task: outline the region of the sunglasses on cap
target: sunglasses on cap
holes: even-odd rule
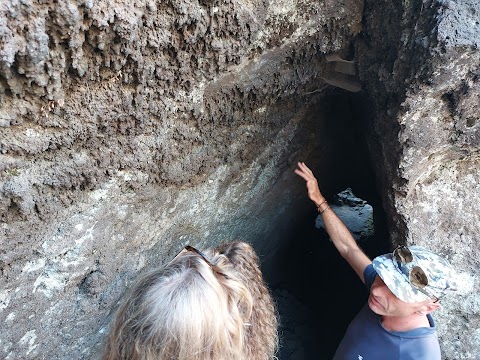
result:
[[[435,303],[439,301],[440,299],[426,290],[425,288],[428,284],[428,278],[425,272],[420,266],[416,265],[410,268],[409,264],[413,262],[414,258],[412,252],[404,245],[400,245],[394,250],[392,254],[394,260],[394,263],[399,271],[406,275],[410,284],[423,294],[434,300]]]

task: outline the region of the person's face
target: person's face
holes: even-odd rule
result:
[[[401,300],[395,296],[380,277],[381,276],[377,276],[371,288],[368,304],[372,311],[379,315],[394,316],[408,316],[420,311],[426,311],[428,307],[427,305],[431,303],[431,300],[427,300],[423,302],[409,303]]]

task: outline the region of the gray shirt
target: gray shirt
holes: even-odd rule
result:
[[[441,360],[441,351],[436,333],[434,319],[428,314],[427,316],[431,327],[424,327],[402,332],[389,331],[384,328],[381,323],[381,317],[373,312],[366,303],[365,305],[350,324],[332,360]],[[364,269],[364,277],[366,286],[370,289],[377,275],[371,264]]]

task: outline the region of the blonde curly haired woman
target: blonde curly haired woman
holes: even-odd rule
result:
[[[111,332],[107,340],[104,360],[243,360],[265,360],[274,359],[278,346],[277,315],[273,300],[260,271],[258,258],[251,245],[241,242],[224,243],[216,248],[207,250],[203,253],[189,246],[185,247],[168,265],[145,274],[134,284],[116,313]]]

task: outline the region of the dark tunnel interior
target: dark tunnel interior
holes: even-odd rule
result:
[[[280,318],[280,347],[278,359],[282,360],[309,359],[332,359],[336,349],[349,323],[367,300],[368,291],[355,273],[338,253],[325,231],[314,226],[318,213],[309,200],[305,191],[304,203],[311,211],[301,219],[296,219],[295,226],[291,230],[281,258],[275,266],[276,280],[265,278],[273,292]],[[333,195],[349,187],[356,196],[368,202],[373,207],[375,236],[359,246],[371,258],[389,251],[390,243],[384,212],[369,154],[368,137],[365,131],[368,127],[369,103],[365,95],[334,90],[324,98],[327,103],[327,117],[335,120],[336,134],[343,137],[340,148],[329,161],[328,174],[321,179],[317,176],[321,189],[328,201]],[[313,169],[315,174],[320,173],[323,169]]]

